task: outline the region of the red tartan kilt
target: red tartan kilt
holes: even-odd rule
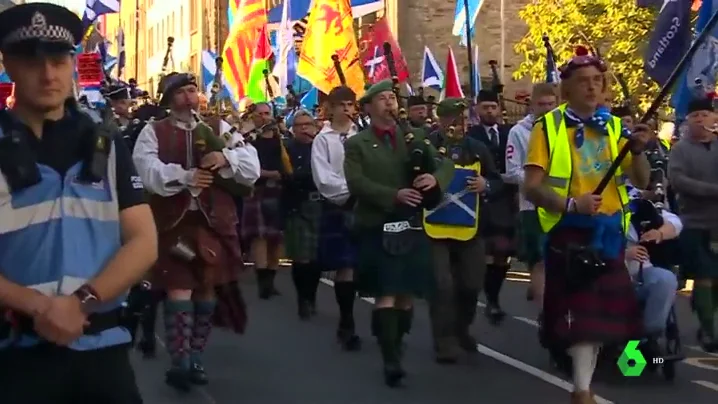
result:
[[[243,334],[246,328],[248,317],[245,301],[238,281],[232,281],[232,282],[214,287],[217,300],[217,304],[212,319],[215,326],[227,329],[239,334]]]
[[[564,255],[552,250],[551,246],[561,249],[568,243],[586,242],[591,235],[583,229],[558,229],[551,233],[545,259],[546,267],[546,275],[544,299],[544,337],[553,343],[571,344],[581,342],[619,343],[642,336],[643,331],[642,316],[633,284],[625,266],[623,252],[617,259],[605,260],[606,272],[596,279],[592,285],[578,291],[568,292],[566,285],[565,267],[566,261]]]

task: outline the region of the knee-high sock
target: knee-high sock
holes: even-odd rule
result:
[[[166,337],[166,346],[172,362],[172,366],[178,368],[188,369],[190,362],[190,340],[192,336],[194,306],[192,301],[188,300],[166,300],[164,303],[164,321]]]
[[[291,273],[292,279],[297,295],[298,300],[308,300],[308,273],[307,273],[309,269],[306,264],[302,263],[294,262],[292,264]]]
[[[487,302],[491,304],[498,304],[500,291],[509,268],[510,267],[504,264],[499,265],[495,264],[488,264],[486,274],[485,272],[484,288]]]
[[[595,368],[597,362],[598,346],[594,344],[583,343],[572,346],[568,348],[568,354],[572,357],[573,367],[573,373],[574,391],[581,392],[589,391]]]
[[[355,327],[353,314],[354,304],[356,293],[354,281],[337,281],[334,286],[336,301],[339,307],[340,315],[340,320],[339,329],[348,330],[354,331]]]
[[[201,364],[201,354],[203,353],[208,341],[212,328],[212,317],[216,304],[217,303],[213,300],[194,301],[194,325],[190,342],[191,350],[191,362]]]
[[[707,335],[711,337],[715,336],[714,321],[714,314],[716,307],[714,304],[713,290],[711,286],[701,285],[694,285],[693,295],[696,313],[702,329]]]
[[[316,295],[322,272],[320,267],[318,263],[314,262],[308,264],[307,279],[307,291],[308,299],[312,304],[316,304]]]
[[[413,319],[414,312],[412,308],[405,309],[397,309],[398,325],[398,335],[400,339],[405,335],[410,333],[412,327]]]
[[[380,308],[375,310],[377,321],[377,337],[379,341],[383,360],[385,364],[394,364],[399,362],[400,357],[397,344],[398,326],[397,311],[393,308]]]

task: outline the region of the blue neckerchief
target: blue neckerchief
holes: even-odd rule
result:
[[[593,230],[591,246],[602,258],[609,259],[614,259],[620,256],[625,244],[625,238],[623,230],[623,216],[622,212],[618,212],[612,215],[600,214],[596,215],[568,214],[564,214],[559,224],[560,227],[571,227],[589,229]]]
[[[569,108],[566,108],[564,115],[567,127],[575,127],[576,129],[574,140],[577,148],[579,148],[583,145],[585,138],[584,128],[588,127],[605,136],[608,135],[607,125],[612,119],[611,113],[603,109],[597,109],[593,116],[587,119],[580,118],[576,113]]]

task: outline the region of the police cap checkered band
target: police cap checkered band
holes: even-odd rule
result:
[[[76,15],[66,8],[46,3],[30,3],[14,6],[0,13],[0,46],[3,50],[18,49],[18,46],[24,47],[27,42],[31,47],[42,46],[44,44],[52,44],[54,49],[66,48],[70,50],[78,44],[82,36],[82,22]]]

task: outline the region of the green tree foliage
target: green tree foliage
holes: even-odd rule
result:
[[[535,82],[544,81],[546,76],[545,66],[546,52],[542,36],[547,35],[556,55],[556,61],[559,66],[566,62],[572,55],[577,45],[586,45],[589,49],[596,48],[607,63],[612,74],[623,76],[628,86],[634,105],[638,103],[645,109],[657,92],[658,86],[644,74],[643,55],[651,32],[655,23],[658,10],[636,7],[636,0],[534,0],[522,9],[519,14],[520,18],[527,23],[529,31],[515,47],[516,51],[524,55],[524,61],[513,74],[516,80],[529,75]],[[615,101],[619,102],[624,98],[614,75],[612,88]]]

